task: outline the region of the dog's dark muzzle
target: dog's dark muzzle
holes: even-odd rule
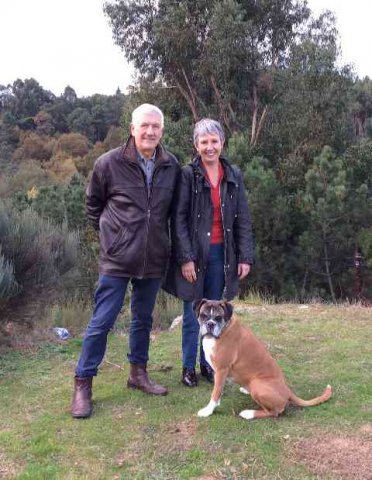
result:
[[[206,325],[206,330],[208,334],[212,334],[214,329],[216,325],[215,322],[211,321],[207,321],[205,325]]]

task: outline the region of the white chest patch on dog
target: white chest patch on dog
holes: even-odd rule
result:
[[[211,357],[213,355],[216,339],[212,337],[213,338],[208,337],[204,337],[203,340],[203,348],[205,356],[206,359],[210,366],[215,370]]]

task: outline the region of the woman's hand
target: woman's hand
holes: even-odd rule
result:
[[[238,265],[238,276],[240,280],[241,280],[246,277],[249,273],[251,268],[250,264],[240,263]]]
[[[196,274],[195,265],[196,264],[192,261],[186,263],[181,266],[182,275],[188,282],[192,283],[196,281],[197,277]]]

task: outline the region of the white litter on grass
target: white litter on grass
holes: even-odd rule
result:
[[[53,331],[58,338],[62,340],[66,340],[70,338],[71,338],[71,334],[69,332],[66,328],[59,327],[55,327],[54,329],[53,327]]]

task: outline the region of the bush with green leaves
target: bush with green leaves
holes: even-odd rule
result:
[[[21,306],[25,298],[40,295],[41,303],[50,301],[49,294],[43,295],[42,291],[48,292],[60,284],[63,277],[77,265],[78,256],[79,238],[77,232],[69,231],[65,223],[59,226],[40,217],[36,212],[29,208],[20,212],[11,208],[4,203],[0,203],[0,297],[2,312],[0,324],[7,321],[8,316],[6,313],[8,309],[12,311],[12,321],[16,321],[16,313],[17,307]]]
[[[69,229],[83,229],[87,223],[85,212],[85,186],[81,176],[76,173],[67,185],[59,184],[41,186],[34,197],[29,197],[24,193],[17,193],[13,198],[13,203],[16,209],[22,211],[30,207],[34,210],[44,219],[60,225],[66,223]]]

